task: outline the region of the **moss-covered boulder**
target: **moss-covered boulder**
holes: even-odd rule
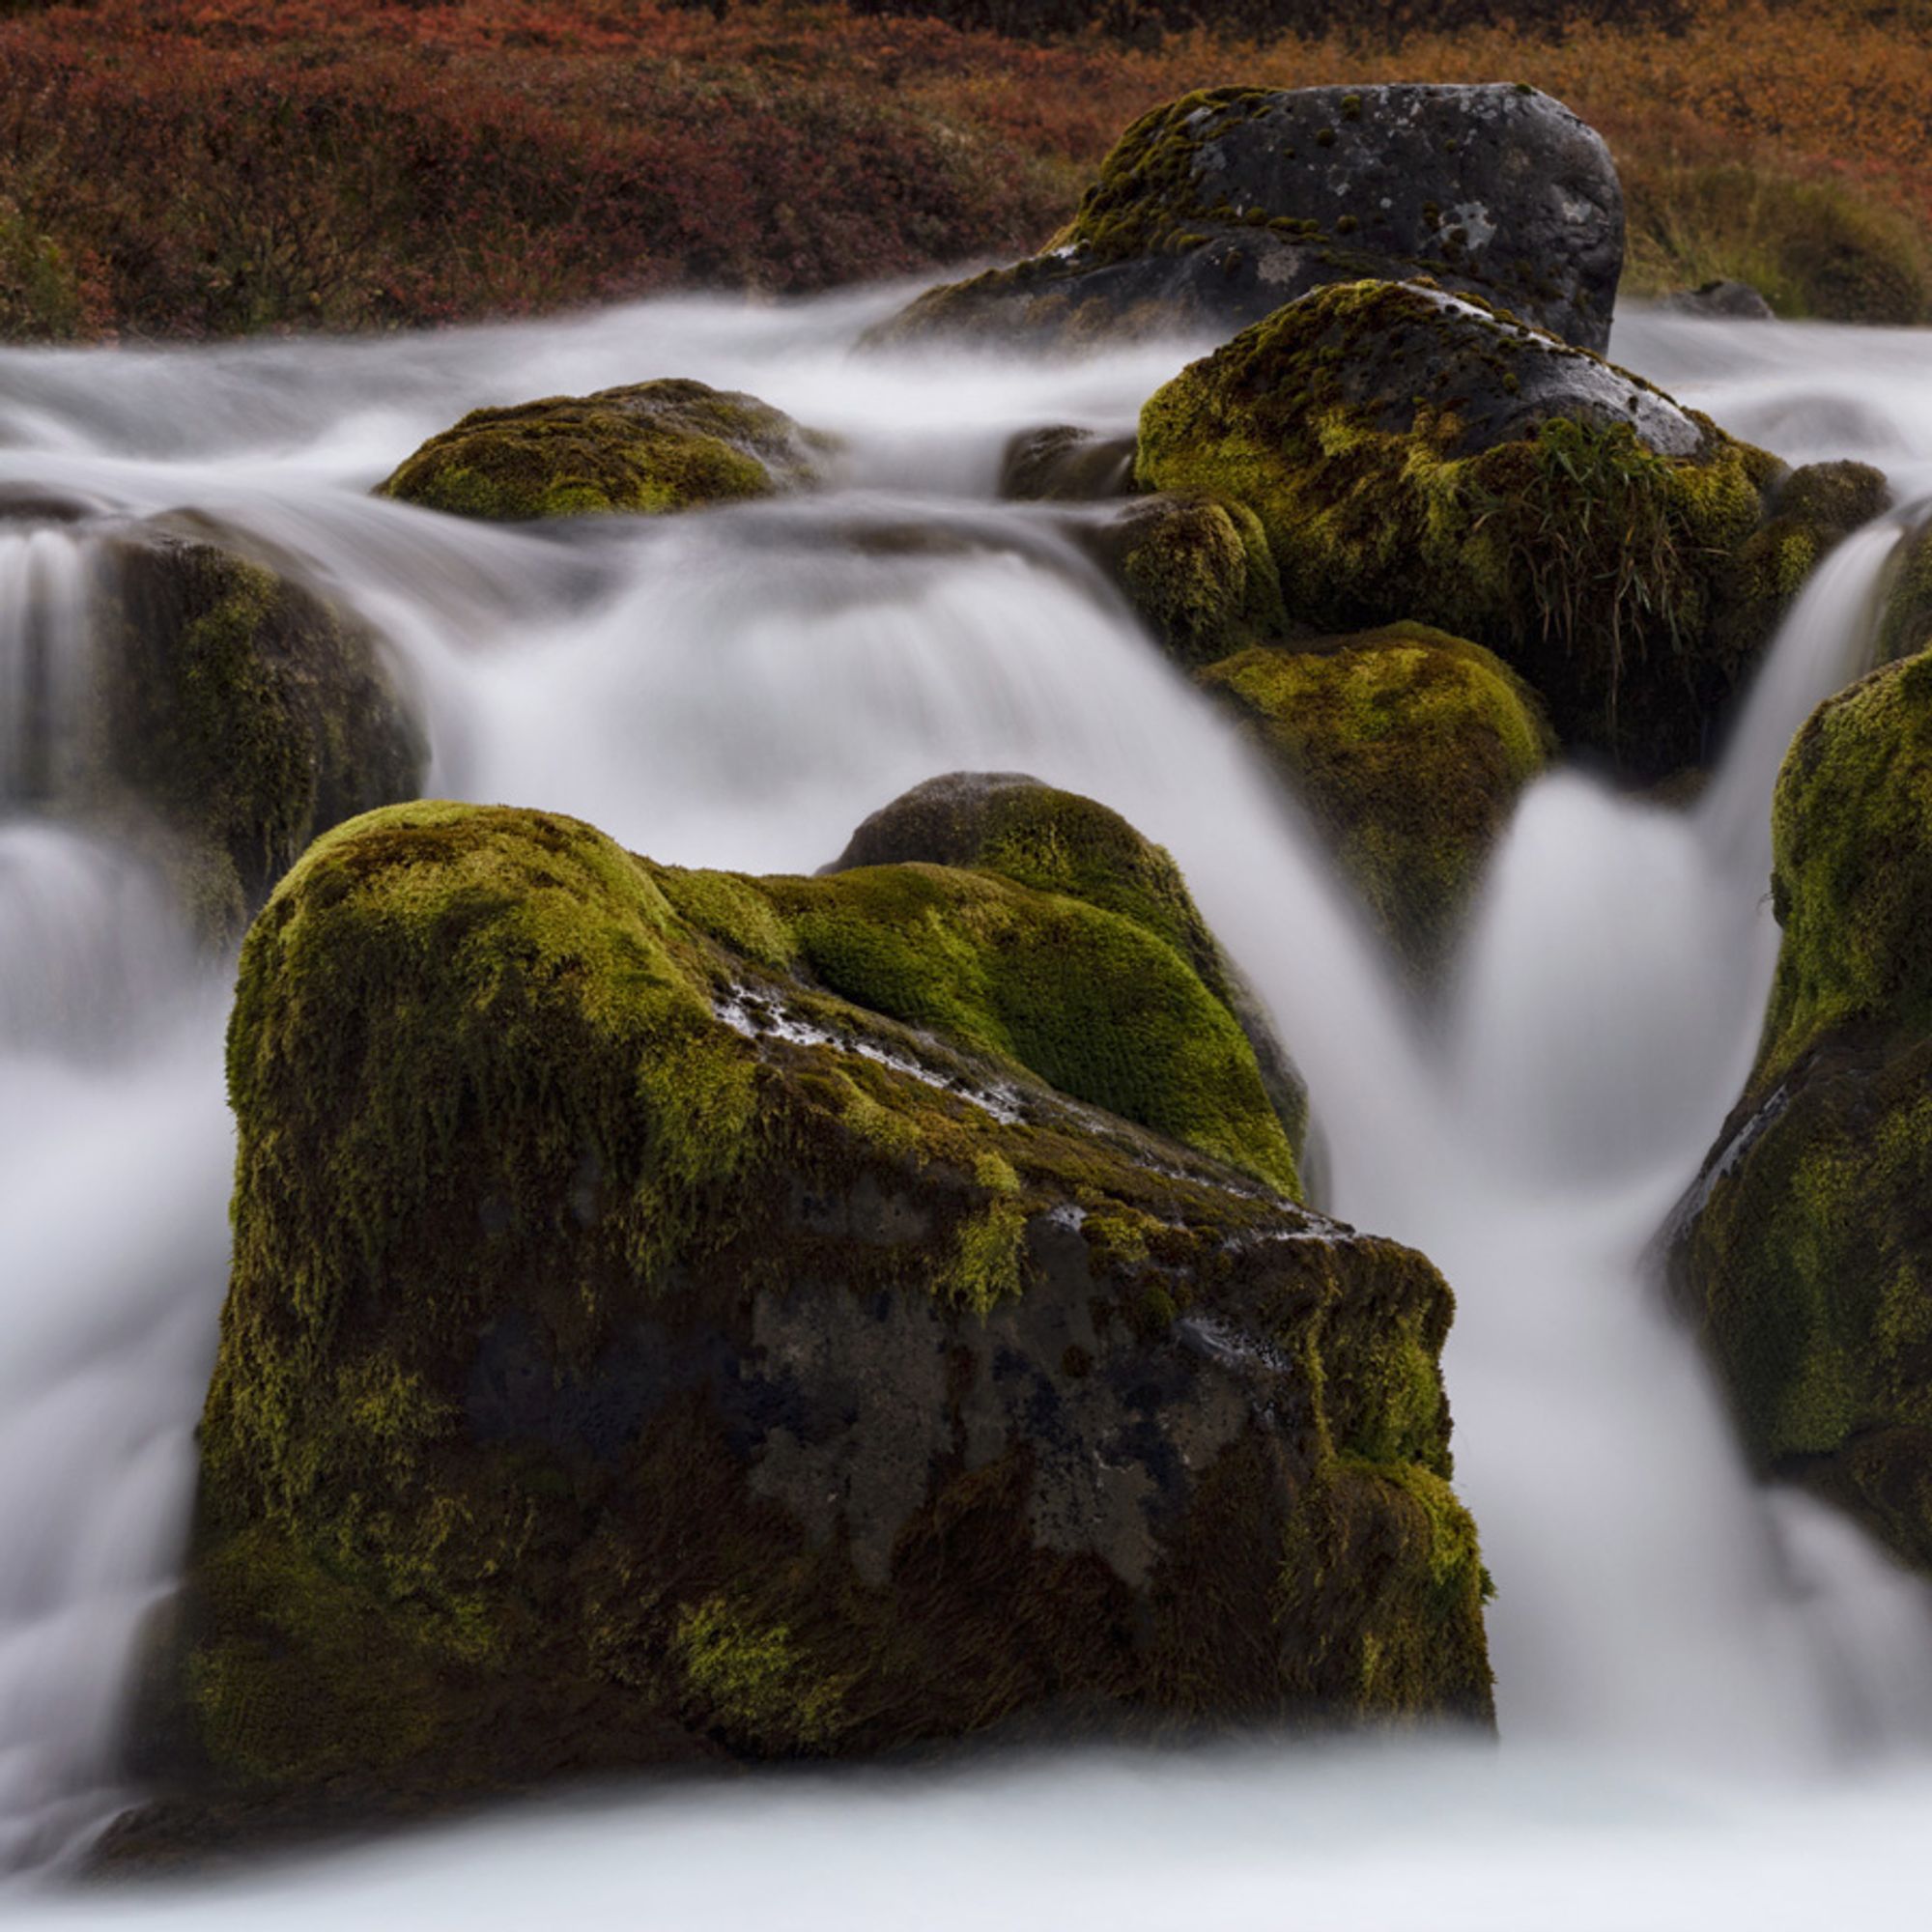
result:
[[[1070,525],[1068,531],[1132,607],[1164,651],[1183,666],[1205,665],[1257,640],[1278,639],[1291,629],[1283,602],[1279,574],[1259,518],[1246,505],[1186,490],[1138,497],[1099,520],[1087,519]]]
[[[1337,634],[1402,620],[1423,621],[1492,648],[1533,685],[1563,740],[1598,751],[1639,777],[1661,776],[1698,759],[1713,721],[1744,677],[1764,639],[1722,621],[1737,555],[1761,526],[1781,467],[1629,374],[1476,302],[1411,283],[1357,282],[1305,296],[1186,370],[1149,399],[1142,417],[1137,477],[1148,490],[1198,490],[1253,509],[1269,539],[1290,615]]]
[[[1102,338],[1205,333],[1221,340],[1315,287],[1370,276],[1396,279],[1418,274],[1487,298],[1586,349],[1605,349],[1624,249],[1624,205],[1615,168],[1601,137],[1556,100],[1524,85],[1391,85],[1278,91],[1226,86],[1192,93],[1149,113],[1125,131],[1053,246],[1035,258],[927,292],[871,336],[874,343],[900,344],[944,335],[1067,344]]]
[[[604,1767],[722,1758],[847,1757],[1006,1727],[1112,1731],[1490,1711],[1476,1539],[1449,1486],[1448,1421],[1436,1363],[1451,1298],[1424,1259],[1301,1210],[1245,1043],[1165,933],[1119,911],[988,872],[890,865],[810,881],[676,871],[631,856],[581,823],[536,812],[419,804],[366,816],[320,840],[278,889],[245,942],[228,1052],[239,1137],[233,1273],[201,1438],[202,1483],[174,1676],[191,1744],[174,1766],[200,1806],[443,1796]]]
[[[1199,681],[1241,717],[1329,838],[1381,931],[1403,958],[1424,975],[1440,967],[1453,944],[1483,865],[1523,788],[1546,765],[1552,742],[1534,696],[1508,668],[1483,648],[1418,625],[1406,624],[1294,648],[1257,646],[1206,668]]]
[[[366,810],[416,796],[427,761],[425,740],[384,644],[366,626],[286,577],[216,544],[143,532],[113,542],[98,560],[87,776],[69,807],[123,816],[129,806],[159,826],[159,856],[187,899],[191,922],[207,936],[231,943],[269,890],[317,834]]]
[[[1167,941],[1241,1028],[1256,1058],[1266,1094],[1299,1161],[1307,1139],[1308,1106],[1305,1085],[1272,1031],[1261,1004],[1212,936],[1170,854],[1107,807],[1021,774],[961,772],[926,780],[867,817],[827,872],[836,874],[863,867],[923,864],[993,873],[1044,893],[1067,895],[1123,916]]]
[[[1745,1093],[1681,1214],[1672,1255],[1676,1288],[1701,1328],[1732,1398],[1748,1449],[1763,1470],[1806,1482],[1849,1506],[1914,1563],[1932,1571],[1932,654],[1881,668],[1817,711],[1795,741],[1780,778],[1775,814],[1774,904],[1785,934],[1758,1061]]]
[[[810,487],[820,481],[834,443],[755,398],[681,378],[600,390],[582,398],[554,397],[514,407],[479,409],[421,446],[378,489],[385,497],[456,515],[511,522],[614,512],[662,513]]]

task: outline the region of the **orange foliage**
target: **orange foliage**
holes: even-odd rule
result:
[[[368,327],[538,309],[696,281],[795,291],[971,256],[1019,253],[1059,224],[1087,171],[1135,113],[1191,87],[1230,80],[1285,86],[1383,78],[1523,78],[1561,97],[1606,133],[1640,202],[1677,168],[1741,160],[1786,174],[1839,181],[1932,224],[1932,9],[1840,0],[1708,0],[1685,29],[1580,27],[1555,43],[1493,27],[1414,37],[1381,49],[1341,37],[1241,45],[1197,33],[1140,49],[1094,39],[1025,44],[910,17],[856,17],[835,5],[735,4],[724,14],[636,0],[99,0],[0,17],[0,205],[57,245],[79,294],[64,312],[123,332],[188,333],[309,325]]]

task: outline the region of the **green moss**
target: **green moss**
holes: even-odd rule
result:
[[[1155,904],[1154,924],[1052,889],[1050,877],[1074,882],[1084,863],[1073,848],[1038,841],[1037,820],[1000,848],[1042,884],[1022,886],[1011,877],[923,866],[858,867],[823,879],[765,880],[758,889],[789,938],[787,964],[845,1000],[1025,1067],[1057,1089],[1226,1160],[1293,1197],[1299,1191],[1293,1153],[1238,1022],[1174,942],[1175,909],[1146,886],[1110,880],[1130,905]],[[661,874],[688,915],[701,922],[706,888],[695,893]]]
[[[552,398],[512,408],[477,410],[420,447],[380,488],[379,494],[450,514],[497,521],[525,521],[612,512],[662,513],[763,496],[815,482],[828,440],[803,432],[787,416],[752,397],[685,380],[667,380],[600,391],[583,398]]]
[[[1923,913],[1932,900],[1932,657],[1921,655],[1882,668],[1818,709],[1795,740],[1782,770],[1774,808],[1774,901],[1785,931],[1756,1085],[1760,1087],[1828,1031],[1860,1020],[1913,1034],[1932,1023],[1932,949]]]
[[[1663,771],[1695,758],[1709,716],[1744,673],[1746,642],[1712,642],[1722,565],[1759,526],[1769,460],[1707,428],[1699,456],[1659,456],[1624,422],[1499,407],[1520,368],[1525,384],[1548,384],[1552,357],[1584,373],[1605,365],[1498,315],[1406,285],[1366,281],[1321,290],[1274,313],[1156,392],[1143,411],[1137,475],[1144,488],[1200,490],[1253,508],[1271,543],[1289,613],[1338,633],[1412,617],[1486,644],[1529,678],[1564,738],[1606,750],[1639,770]],[[1411,363],[1428,393],[1393,394]]]
[[[1090,542],[1112,577],[1166,651],[1183,664],[1208,664],[1250,640],[1281,637],[1287,625],[1277,571],[1259,520],[1246,506],[1196,497],[1165,495],[1145,498],[1122,510],[1110,524],[1090,532]]]
[[[734,1747],[766,1757],[819,1749],[835,1738],[842,1718],[840,1686],[818,1679],[784,1625],[760,1627],[749,1622],[725,1598],[714,1597],[684,1609],[678,1617],[672,1648],[699,1721],[718,1730]]]
[[[1886,666],[1819,709],[1794,742],[1780,776],[1774,812],[1774,904],[1785,933],[1756,1068],[1701,1184],[1702,1196],[1676,1244],[1675,1276],[1720,1368],[1752,1457],[1766,1469],[1802,1477],[1857,1511],[1912,1561],[1932,1568],[1932,1236],[1924,1207],[1932,1195],[1932,958],[1922,913],[1932,890],[1932,655]]]
[[[1026,1215],[1015,1200],[1003,1199],[992,1202],[982,1212],[962,1222],[954,1233],[952,1253],[941,1273],[936,1291],[954,1304],[982,1318],[1004,1299],[1019,1297],[1024,1288],[1023,1262]]]
[[[1247,722],[1332,840],[1383,932],[1410,963],[1427,972],[1443,963],[1489,849],[1508,821],[1519,794],[1546,764],[1551,742],[1533,695],[1492,653],[1414,624],[1299,648],[1254,648],[1204,670],[1199,681]]]

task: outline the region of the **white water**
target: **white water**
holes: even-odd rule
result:
[[[1459,1290],[1448,1365],[1462,1485],[1502,1589],[1491,1620],[1505,1742],[1499,1756],[1436,1746],[1018,1766],[966,1779],[784,1780],[549,1813],[222,1892],[39,1905],[52,1917],[341,1918],[680,1924],[914,1922],[1279,1922],[1290,1898],[1305,1924],[1718,1924],[1747,1890],[1758,1923],[1815,1922],[1859,1860],[1876,1915],[1911,1837],[1897,1822],[1932,1776],[1879,1756],[1932,1737],[1932,1633],[1923,1594],[1833,1517],[1749,1485],[1693,1352],[1658,1305],[1640,1256],[1725,1115],[1749,1058],[1776,944],[1763,897],[1770,787],[1784,742],[1814,702],[1854,670],[1886,532],[1849,543],[1806,594],[1701,805],[1669,814],[1560,774],[1528,798],[1495,868],[1445,1014],[1423,1026],[1275,788],[1037,512],[985,502],[1006,434],[1054,419],[1120,430],[1184,353],[1144,349],[1069,369],[852,361],[845,346],[893,292],[780,311],[678,301],[555,325],[385,342],[148,355],[0,355],[0,498],[67,496],[95,516],[219,527],[360,605],[406,655],[431,720],[439,791],[574,810],[663,860],[810,870],[897,789],[943,769],[1025,769],[1105,799],[1176,851],[1208,916],[1264,993],[1313,1087],[1342,1213],[1425,1248]],[[179,1546],[225,1247],[218,985],[183,988],[177,948],[134,862],[58,823],[15,814],[0,835],[0,1861],[52,1854],[101,1814],[130,1641]],[[838,495],[810,502],[537,536],[467,526],[370,500],[361,493],[420,438],[476,404],[668,373],[745,386],[848,440]],[[1619,343],[1624,357],[1789,455],[1863,455],[1932,488],[1932,385],[1914,339],[1641,318]],[[0,536],[0,668],[46,650],[46,596],[9,633],[5,585],[79,549],[71,531]],[[971,1884],[914,1877],[969,1861]]]

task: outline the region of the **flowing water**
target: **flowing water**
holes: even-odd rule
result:
[[[886,290],[789,308],[669,301],[562,323],[383,341],[147,354],[0,353],[0,1866],[57,1862],[109,1816],[133,1646],[178,1558],[225,1257],[229,1135],[219,1084],[225,973],[199,966],[140,857],[70,813],[71,762],[89,740],[90,547],[131,520],[221,534],[357,607],[387,636],[431,729],[435,792],[573,810],[658,859],[759,870],[815,868],[870,810],[936,771],[1018,768],[1106,800],[1176,852],[1206,913],[1266,999],[1312,1085],[1334,1210],[1426,1249],[1459,1293],[1447,1368],[1460,1474],[1501,1590],[1491,1618],[1503,1740],[1025,1760],[953,1776],[771,1777],[718,1790],[608,1792],[234,1883],[126,1894],[0,1893],[13,1921],[502,1923],[668,1925],[1037,1924],[1698,1925],[1904,1916],[1932,1748],[1932,1614],[1925,1592],[1818,1505],[1751,1484],[1694,1350],[1664,1310],[1646,1256],[1747,1070],[1776,948],[1765,898],[1770,789],[1785,744],[1813,704],[1860,669],[1896,521],[1861,532],[1820,571],[1779,639],[1701,801],[1670,811],[1563,771],[1533,788],[1494,862],[1447,995],[1426,1014],[1407,1001],[1306,825],[1068,543],[1061,513],[991,500],[1001,445],[1012,431],[1056,420],[1123,431],[1185,345],[1102,355],[1074,368],[852,357],[851,340],[899,297]],[[366,489],[422,438],[472,406],[673,373],[750,389],[846,440],[834,492],[806,501],[536,534],[467,525],[370,499]],[[1619,356],[1788,458],[1861,455],[1888,469],[1905,501],[1932,492],[1932,384],[1921,336],[1634,317],[1621,326]]]

